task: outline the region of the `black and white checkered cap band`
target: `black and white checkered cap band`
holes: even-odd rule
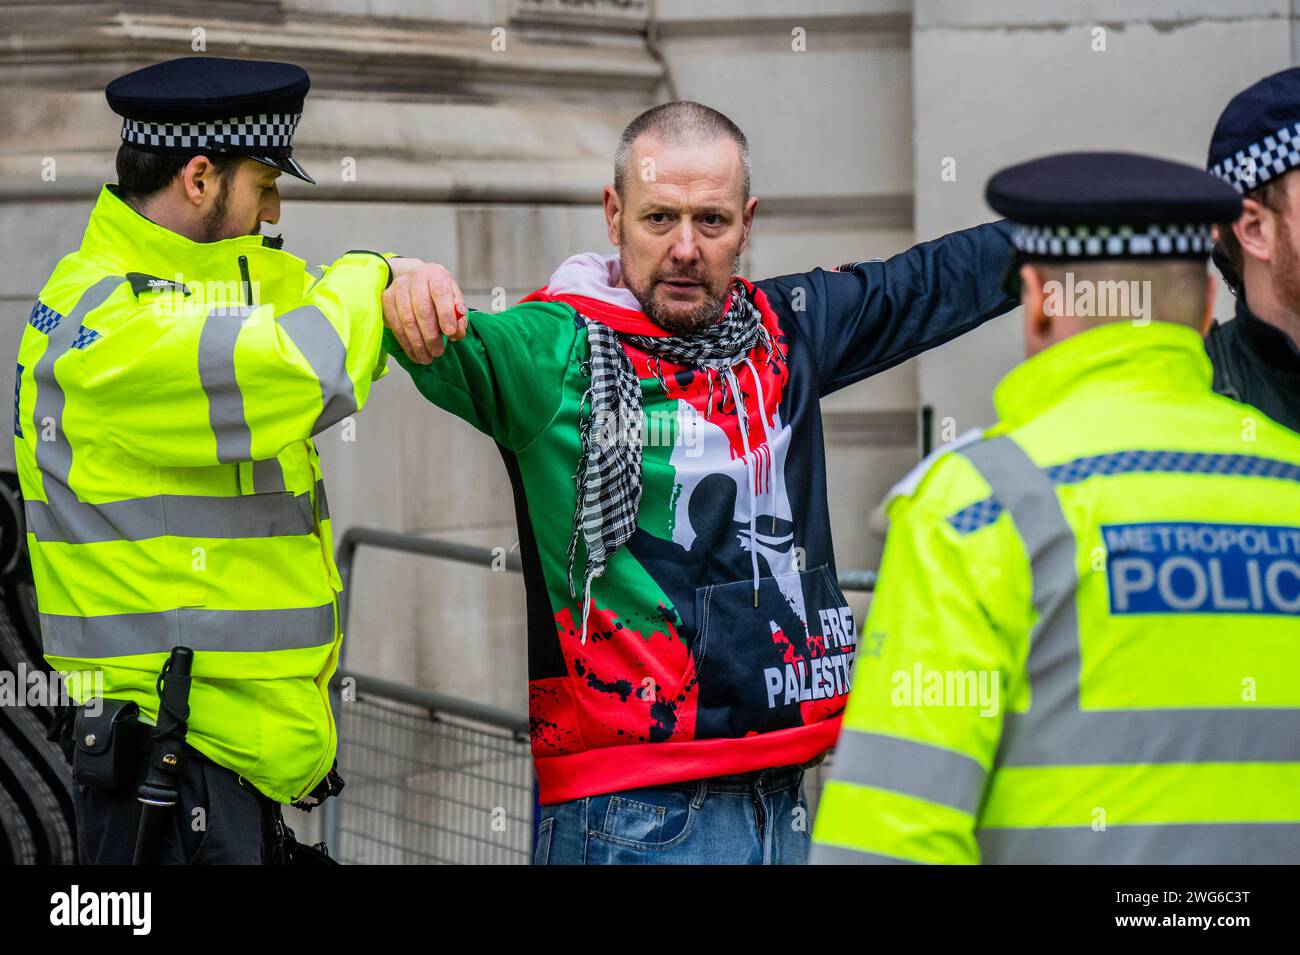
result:
[[[1049,226],[1021,224],[1013,228],[1012,241],[1015,248],[1026,255],[1074,259],[1093,258],[1131,258],[1173,256],[1209,255],[1213,245],[1212,226],[1207,224],[1127,226],[1095,225]]]
[[[1224,180],[1240,194],[1244,194],[1300,165],[1300,121],[1284,128],[1228,158],[1211,167],[1210,172]]]
[[[302,114],[260,114],[213,121],[177,124],[147,122],[125,118],[122,129],[122,140],[144,148],[173,149],[198,149],[220,146],[244,149],[289,149],[292,144],[292,135]]]

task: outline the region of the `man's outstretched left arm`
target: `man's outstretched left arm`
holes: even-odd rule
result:
[[[886,260],[864,261],[832,271],[820,269],[759,282],[759,287],[782,303],[777,309],[791,316],[812,344],[820,369],[823,395],[870,376],[958,336],[1007,311],[1018,303],[1002,287],[1011,258],[1010,225],[1000,221],[957,232],[915,246]]]

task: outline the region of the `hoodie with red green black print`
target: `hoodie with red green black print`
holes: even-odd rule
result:
[[[573,532],[584,396],[590,386],[586,321],[600,322],[623,334],[663,336],[619,281],[618,256],[577,255],[562,263],[546,287],[500,313],[471,312],[466,336],[427,367],[408,360],[388,331],[384,342],[425,397],[495,439],[512,480],[526,588],[532,747],[543,805],[620,790],[809,762],[833,746],[851,681],[856,625],[835,577],[819,399],[978,326],[1014,306],[1001,285],[1010,257],[1007,226],[994,222],[920,245],[895,257],[745,283],[776,348],[756,347],[732,368],[732,387],[721,386],[716,374],[651,358],[630,344],[623,344],[640,381],[642,404],[642,491],[635,532],[593,583],[583,642],[583,594],[571,595],[567,553]]]

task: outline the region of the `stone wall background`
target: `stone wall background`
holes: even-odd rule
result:
[[[1082,147],[1142,150],[1201,163],[1214,119],[1232,94],[1258,77],[1296,62],[1297,17],[1295,0],[981,0],[658,0],[165,0],[48,5],[4,0],[0,17],[7,40],[0,54],[0,366],[12,369],[22,325],[53,263],[76,246],[99,184],[111,179],[118,124],[103,102],[102,88],[113,76],[157,60],[189,54],[199,29],[208,54],[294,60],[314,76],[296,153],[321,185],[283,184],[286,248],[317,262],[356,247],[379,247],[442,262],[454,272],[474,307],[491,308],[498,288],[509,302],[543,284],[554,266],[573,251],[608,250],[599,203],[619,131],[639,111],[672,95],[703,100],[729,114],[751,138],[759,216],[743,269],[753,278],[893,254],[916,241],[986,220],[983,183],[998,167],[1045,152]],[[348,442],[337,427],[319,437],[336,530],[359,524],[509,549],[517,539],[508,481],[490,440],[423,401],[399,369],[375,389]],[[369,550],[360,556],[348,643],[348,665],[359,671],[520,711],[526,704],[523,603],[519,577]],[[935,407],[936,438],[992,422],[991,387],[1020,357],[1017,314],[826,400],[830,486],[840,568],[875,567],[881,543],[869,530],[870,515],[886,489],[918,459],[920,406]],[[956,180],[941,176],[948,157],[955,161]],[[12,467],[12,449],[5,445],[0,466]],[[53,158],[55,180],[41,177]]]

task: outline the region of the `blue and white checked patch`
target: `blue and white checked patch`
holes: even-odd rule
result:
[[[21,438],[23,435],[19,410],[21,381],[24,369],[24,365],[18,364],[15,379],[14,402],[14,435]]]
[[[1066,257],[1070,259],[1186,255],[1208,255],[1213,247],[1213,236],[1210,224],[1113,225],[1046,226],[1021,224],[1013,228],[1012,245],[1020,251],[1035,256]]]
[[[48,335],[59,326],[64,316],[45,305],[38,300],[31,313],[28,323],[38,330]],[[102,336],[96,331],[83,326],[79,329],[71,347],[79,349],[83,349],[92,344]]]
[[[64,316],[45,305],[38,300],[31,312],[28,323],[41,332],[48,334],[58,326]]]
[[[1095,475],[1113,475],[1129,473],[1188,473],[1281,478],[1289,480],[1300,480],[1300,465],[1278,460],[1249,455],[1195,452],[1141,450],[1118,452],[1077,459],[1047,468],[1047,474],[1055,483],[1066,484],[1078,483]]]
[[[1003,510],[999,502],[994,498],[990,496],[959,511],[948,518],[949,523],[960,533],[966,534],[995,522]]]
[[[1055,484],[1076,484],[1096,475],[1109,476],[1132,473],[1185,473],[1277,478],[1285,480],[1300,481],[1300,465],[1289,462],[1249,455],[1176,451],[1131,450],[1079,458],[1046,468],[1047,475]],[[960,533],[970,533],[995,522],[1002,511],[1000,504],[991,496],[950,515],[947,521]]]
[[[1239,193],[1243,194],[1286,173],[1300,165],[1300,122],[1284,127],[1215,164],[1211,167],[1210,172],[1227,182]]]

